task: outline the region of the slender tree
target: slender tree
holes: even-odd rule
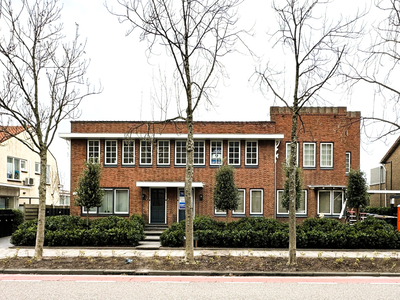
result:
[[[215,187],[213,192],[214,204],[217,209],[226,211],[226,223],[228,219],[228,211],[237,209],[238,205],[239,197],[239,193],[235,183],[234,176],[234,170],[233,166],[227,165],[223,165],[219,167],[216,173],[216,182]]]
[[[361,15],[357,14],[354,18],[348,19],[341,18],[337,21],[332,21],[320,10],[331,1],[313,0],[280,0],[273,2],[273,9],[277,15],[279,28],[273,36],[276,40],[274,46],[281,45],[284,51],[290,51],[291,59],[287,66],[283,66],[278,70],[270,64],[256,72],[259,76],[261,89],[273,95],[275,99],[282,102],[292,113],[292,124],[290,138],[290,157],[288,165],[289,203],[289,256],[288,265],[297,264],[296,253],[296,218],[295,214],[296,208],[295,204],[297,196],[296,191],[297,174],[296,169],[298,132],[300,128],[299,123],[301,119],[301,109],[305,106],[324,101],[322,92],[327,89],[329,83],[336,74],[341,63],[348,50],[347,43],[352,39],[359,37],[361,32],[355,28]],[[291,82],[290,86],[281,83]]]
[[[151,55],[161,47],[170,57],[175,70],[173,76],[177,90],[178,116],[174,118],[163,120],[163,122],[185,121],[187,129],[186,155],[185,190],[186,245],[185,252],[187,263],[194,263],[193,244],[193,206],[191,198],[193,175],[194,142],[193,137],[193,125],[194,113],[201,103],[212,103],[210,93],[215,89],[219,77],[224,75],[224,67],[221,61],[222,57],[235,50],[234,46],[241,32],[236,31],[237,9],[240,0],[184,0],[180,1],[168,0],[149,0],[145,1],[133,0],[116,0],[123,8],[123,12],[119,13],[109,8],[110,12],[118,17],[121,22],[129,21],[132,26],[128,33],[129,34],[136,29],[141,31],[140,39],[149,42],[149,55]],[[179,100],[182,93],[185,100],[180,105]],[[185,108],[180,110],[181,105]]]
[[[58,1],[38,0],[34,1],[22,0],[18,1],[4,0],[0,2],[0,70],[2,74],[2,86],[0,90],[0,122],[1,130],[21,141],[32,151],[39,154],[41,167],[39,190],[39,209],[35,253],[35,258],[41,260],[43,251],[46,196],[46,170],[48,150],[54,138],[60,122],[67,118],[73,118],[79,115],[77,108],[83,98],[97,92],[88,90],[82,93],[79,86],[89,87],[85,79],[88,63],[84,58],[85,43],[79,43],[78,27],[75,36],[71,43],[64,43],[63,26],[60,21],[61,15],[61,8]],[[30,139],[21,139],[8,130],[8,125],[16,123],[24,127]]]
[[[364,173],[358,169],[359,170],[350,170],[348,177],[347,196],[347,206],[351,208],[355,208],[356,212],[357,222],[359,221],[359,216],[360,208],[365,207],[369,204],[369,194],[367,193],[368,187],[366,177]]]
[[[91,208],[98,207],[102,206],[102,201],[104,194],[104,190],[100,187],[101,172],[102,170],[100,164],[91,160],[84,163],[86,168],[84,168],[79,178],[76,190],[75,189],[76,194],[75,199],[75,205],[87,208],[86,209],[87,215],[87,225],[89,225],[89,213]]]

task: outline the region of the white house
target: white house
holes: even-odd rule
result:
[[[24,203],[29,204],[39,204],[39,194],[38,190],[40,178],[40,159],[38,154],[32,151],[18,139],[0,131],[0,209],[9,208],[17,208]],[[59,201],[59,179],[57,163],[55,157],[48,150],[47,163],[47,186],[46,205],[58,205]],[[22,126],[8,126],[7,130],[22,139],[29,142],[30,138]]]

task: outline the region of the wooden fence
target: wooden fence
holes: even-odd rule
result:
[[[70,215],[70,206],[53,206],[47,205],[46,208],[46,216],[69,215]],[[24,203],[23,208],[25,219],[25,221],[36,219],[38,216],[39,205],[35,204],[25,204]]]

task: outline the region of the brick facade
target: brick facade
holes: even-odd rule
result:
[[[98,140],[100,145],[100,161],[103,166],[101,185],[106,189],[123,189],[129,191],[129,214],[119,214],[125,216],[133,214],[142,214],[147,222],[152,222],[149,215],[152,205],[151,190],[160,188],[166,190],[166,214],[165,223],[169,225],[178,220],[179,206],[178,187],[170,183],[184,183],[185,167],[176,164],[175,158],[176,142],[185,140],[186,127],[184,123],[161,125],[143,125],[138,122],[100,121],[73,121],[71,125],[71,133],[61,137],[71,140],[71,191],[75,190],[78,179],[88,155],[88,140]],[[228,141],[240,140],[240,165],[235,166],[235,178],[237,187],[245,192],[245,213],[234,215],[229,211],[229,220],[244,216],[259,215],[281,219],[285,219],[285,214],[277,215],[276,198],[276,191],[283,188],[282,166],[285,160],[286,142],[290,140],[291,116],[287,109],[279,107],[271,107],[271,122],[196,122],[194,126],[195,138],[205,142],[205,164],[194,168],[193,182],[204,183],[203,187],[194,187],[195,214],[208,215],[224,221],[226,216],[215,214],[212,196],[217,167],[210,164],[210,141],[221,140],[223,145],[222,158],[228,158]],[[299,161],[302,168],[303,150],[303,142],[315,143],[316,167],[303,170],[304,188],[307,192],[307,213],[301,217],[317,215],[318,190],[323,189],[329,190],[347,185],[345,153],[351,153],[351,168],[359,167],[360,153],[359,112],[348,112],[342,106],[334,108],[308,108],[303,110],[301,119],[304,126],[299,127]],[[135,165],[127,166],[122,164],[122,143],[127,137],[135,141]],[[140,140],[147,136],[152,138],[152,164],[145,166],[140,164]],[[320,143],[328,143],[333,146],[333,167],[324,169],[320,165]],[[158,140],[169,140],[169,166],[157,165],[157,144]],[[107,140],[117,140],[117,163],[110,166],[105,165],[105,144]],[[251,141],[257,141],[258,165],[246,165],[246,144]],[[252,196],[259,195],[262,190],[262,214],[251,214],[250,208]],[[71,214],[81,215],[81,207],[73,206],[71,201]],[[278,160],[274,159],[278,153]],[[141,186],[136,185],[141,181]],[[156,181],[158,186],[153,186]]]

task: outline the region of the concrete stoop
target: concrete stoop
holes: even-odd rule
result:
[[[145,240],[139,242],[139,245],[135,248],[139,249],[144,250],[157,250],[161,247],[160,238],[161,234],[168,228],[166,225],[146,225],[145,228],[145,236],[146,234]]]

